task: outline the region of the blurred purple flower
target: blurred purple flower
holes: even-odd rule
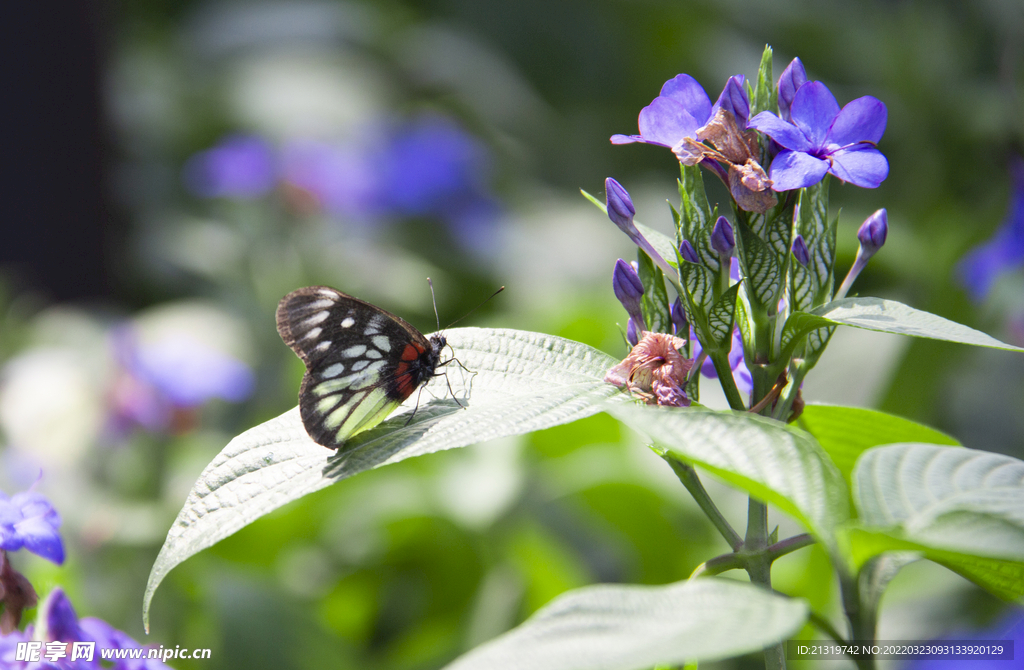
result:
[[[852,101],[841,109],[831,92],[820,82],[806,82],[796,91],[790,109],[791,121],[787,122],[770,112],[762,112],[750,120],[749,126],[766,134],[784,148],[773,160],[770,171],[774,191],[786,191],[818,184],[828,172],[840,179],[861,187],[872,188],[878,187],[888,174],[888,162],[875,146],[884,133],[888,112],[882,102],[869,95]]]
[[[375,214],[377,180],[369,156],[366,152],[350,147],[315,141],[303,140],[286,143],[282,151],[282,177],[286,184],[298,187],[312,196],[316,201],[316,205],[328,213],[358,220]]]
[[[138,649],[142,646],[125,633],[115,629],[102,620],[90,617],[79,619],[71,602],[60,587],[55,587],[40,606],[37,621],[39,629],[29,624],[24,631],[16,631],[0,638],[0,667],[13,670],[170,670],[169,666],[156,659],[117,659],[101,662],[101,649]],[[95,642],[92,660],[78,659],[71,661],[71,646],[66,648],[62,657],[54,657],[52,661],[47,658],[45,642]],[[17,644],[34,640],[43,642],[39,662],[16,661]]]
[[[0,550],[15,551],[23,548],[59,565],[63,563],[65,555],[62,540],[58,532],[61,522],[60,515],[45,497],[35,492],[27,491],[16,494],[9,499],[0,491]]]
[[[1024,158],[1015,157],[1010,166],[1012,184],[1009,210],[1004,220],[993,236],[987,241],[971,249],[959,262],[956,269],[960,282],[968,291],[973,299],[980,301],[985,298],[1000,275],[1024,265]]]
[[[197,196],[207,198],[228,198],[251,199],[259,198],[274,188],[277,178],[277,163],[273,148],[266,140],[256,136],[230,135],[221,140],[216,146],[194,155],[185,163],[182,176],[186,190]]]
[[[806,267],[810,261],[810,252],[802,235],[798,234],[794,236],[791,248],[792,253],[794,257],[801,265]]]
[[[149,430],[163,430],[170,427],[176,411],[193,409],[212,399],[239,402],[249,397],[255,387],[255,375],[246,364],[187,336],[165,337],[151,343],[138,343],[130,329],[123,328],[114,335],[116,355],[125,373],[117,380],[113,391],[114,421],[121,429],[137,424]]]
[[[742,392],[749,395],[753,391],[752,375],[745,364],[742,337],[738,328],[734,328],[732,342],[729,354],[729,363],[733,373],[733,377],[738,389]],[[701,374],[707,378],[718,378],[717,371],[710,357],[706,357],[701,367]],[[692,348],[691,352],[695,361],[703,350],[691,327],[690,335]]]

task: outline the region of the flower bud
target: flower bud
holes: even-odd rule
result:
[[[699,264],[700,262],[699,258],[693,246],[688,240],[684,240],[681,244],[679,249],[681,257],[685,260],[691,263]]]
[[[731,256],[736,245],[733,227],[724,216],[720,216],[715,223],[711,236],[711,244],[714,250],[725,257]]]
[[[792,251],[793,255],[800,264],[804,266],[807,266],[810,260],[810,254],[805,242],[801,235],[798,234],[794,237],[792,245]]]
[[[790,109],[797,90],[807,81],[806,72],[799,58],[795,58],[781,74],[778,84],[778,102],[780,117],[786,121],[790,121]]]
[[[616,263],[613,273],[613,289],[616,297],[624,307],[632,319],[636,322],[636,326],[644,330],[644,322],[641,306],[641,299],[644,293],[644,287],[637,273],[631,265],[620,258]]]
[[[613,178],[607,178],[605,183],[606,189],[606,195],[607,213],[610,219],[621,229],[629,234],[636,211],[629,195],[625,188]]]
[[[686,338],[689,334],[689,326],[681,300],[678,296],[670,308],[670,315],[676,336]]]
[[[750,114],[750,105],[745,86],[745,75],[735,75],[729,78],[715,106],[730,111],[733,115],[740,130],[745,130]],[[716,114],[713,108],[712,117]]]
[[[883,208],[878,210],[868,217],[861,226],[858,231],[857,236],[864,254],[868,256],[872,255],[883,246],[886,240],[888,228],[887,219],[887,210]]]
[[[639,343],[639,332],[635,321],[630,317],[627,322],[626,334],[626,338],[629,344],[634,347]]]

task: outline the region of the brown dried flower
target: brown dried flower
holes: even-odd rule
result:
[[[687,343],[684,339],[667,334],[646,332],[638,343],[623,361],[609,370],[604,380],[617,386],[624,387],[632,393],[644,399],[647,404],[685,407],[691,404],[685,393],[686,380],[693,364],[692,360],[683,357],[678,350]]]

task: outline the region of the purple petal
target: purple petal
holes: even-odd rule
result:
[[[777,192],[792,190],[818,184],[828,171],[829,163],[803,152],[783,151],[774,158],[770,170],[770,176],[773,181],[772,189]]]
[[[877,188],[887,176],[889,168],[887,160],[876,148],[868,144],[857,144],[850,148],[840,150],[831,155],[832,164],[828,171],[842,180],[864,188]]]
[[[15,529],[22,540],[24,548],[59,565],[63,563],[65,555],[62,541],[58,532],[53,526],[41,517],[31,517],[15,525]]]
[[[799,58],[794,58],[783,72],[778,83],[778,103],[781,118],[788,121],[790,120],[790,109],[796,92],[807,80],[806,72]]]
[[[643,141],[664,146],[671,148],[685,137],[695,137],[697,129],[702,126],[704,122],[697,119],[679,102],[670,98],[659,96],[648,106],[641,110],[638,121]]]
[[[840,111],[828,133],[827,143],[845,146],[859,142],[868,142],[877,143],[884,133],[887,120],[887,110],[885,104],[871,96],[865,96],[850,102]]]
[[[691,76],[684,74],[680,74],[664,84],[658,97],[665,97],[680,103],[687,112],[698,121],[698,127],[707,122],[711,115],[712,107],[710,98],[700,84]]]
[[[840,109],[836,99],[823,83],[815,81],[806,83],[796,92],[791,109],[792,122],[800,128],[814,147],[823,147],[825,142],[828,130],[839,113]]]
[[[781,119],[770,112],[761,112],[749,121],[748,127],[756,129],[770,137],[786,149],[808,152],[817,148],[798,127]]]
[[[45,633],[47,641],[81,641],[83,636],[78,623],[77,615],[69,599],[60,587],[56,587],[47,597],[40,609],[45,618]]]
[[[610,137],[611,144],[624,144],[640,142],[644,142],[644,138],[639,135],[629,135],[617,134]]]

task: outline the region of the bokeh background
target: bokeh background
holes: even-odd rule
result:
[[[436,328],[426,277],[433,279],[442,326],[459,318],[501,284],[508,288],[463,324],[536,330],[580,340],[619,356],[625,352],[618,324],[626,320],[610,289],[613,261],[633,254],[628,241],[578,191],[603,195],[603,179],[614,176],[633,193],[640,221],[669,232],[677,166],[671,153],[658,147],[609,145],[610,134],[635,132],[637,114],[677,72],[693,74],[714,98],[730,74],[753,75],[765,43],[774,46],[776,75],[795,56],[844,103],[871,94],[888,104],[890,124],[880,146],[892,165],[888,180],[875,191],[833,184],[842,271],[852,264],[859,222],[880,206],[889,209],[890,239],[855,286],[855,292],[894,298],[1024,345],[1024,202],[1016,212],[1011,167],[1024,139],[1024,8],[1018,0],[951,1],[807,0],[802,2],[565,0],[360,0],[243,1],[84,0],[51,3],[7,3],[0,13],[4,105],[0,263],[0,487],[8,495],[34,484],[62,512],[69,557],[62,568],[19,554],[13,560],[43,594],[62,584],[81,615],[98,616],[147,643],[212,648],[212,660],[171,662],[176,668],[342,668],[428,670],[510,627],[564,590],[599,581],[658,584],[684,578],[701,562],[727,549],[668,470],[637,438],[604,415],[536,434],[409,461],[342,482],[267,517],[174,569],[155,596],[150,637],[141,630],[142,587],[165,534],[200,471],[234,434],[293,407],[302,367],[276,336],[273,315],[279,297],[300,285],[329,284],[400,314],[426,332]],[[938,427],[971,447],[1024,456],[1024,357],[850,330],[841,331],[805,387],[806,399],[879,408]],[[921,564],[905,569],[884,601],[881,638],[915,638],[982,626],[1000,614],[1001,604],[942,568]],[[775,585],[835,615],[835,590],[823,552],[807,548],[776,564]],[[961,258],[998,232],[1006,246],[988,265],[991,285],[963,280]],[[743,523],[744,498],[711,483],[735,524]]]

